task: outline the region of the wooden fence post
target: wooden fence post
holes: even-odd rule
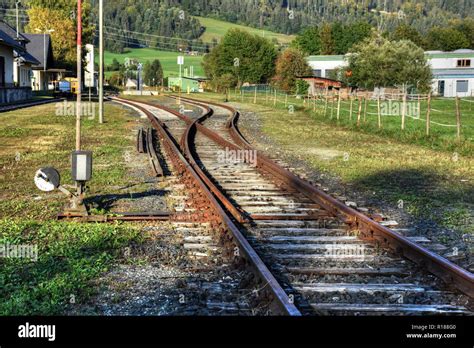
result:
[[[341,94],[339,90],[338,97],[337,112],[337,120],[341,119],[340,118],[340,114],[341,98]]]
[[[360,126],[360,122],[362,109],[362,99],[358,98],[358,109],[357,120],[357,124],[358,128]]]
[[[380,96],[379,94],[377,98],[378,120],[378,128],[380,129],[382,128],[381,113],[381,105]]]
[[[254,104],[258,103],[257,102],[257,86],[255,86],[254,99]]]
[[[429,93],[428,96],[427,105],[426,122],[426,135],[429,136],[430,134],[430,122],[431,104],[431,93]]]
[[[327,115],[328,101],[328,97],[326,94],[325,99],[324,115],[326,117]]]
[[[349,116],[349,120],[352,121],[353,106],[353,102],[354,100],[352,96],[350,96],[350,107]]]
[[[276,106],[277,98],[277,91],[275,87],[274,96],[274,106]]]
[[[418,107],[417,112],[418,110],[417,117],[418,118],[420,118],[421,114],[421,97],[419,93],[418,95]]]
[[[333,117],[334,109],[335,99],[333,95],[331,103],[331,111],[330,118],[332,121]]]
[[[407,96],[406,91],[403,95],[402,108],[401,130],[405,130],[405,126],[406,108],[406,104]]]
[[[368,105],[368,101],[366,97],[364,99],[364,113],[363,122],[366,123],[367,111]]]
[[[461,135],[461,116],[460,103],[460,99],[457,95],[456,100],[456,116],[457,132],[457,136],[458,140],[460,139]]]

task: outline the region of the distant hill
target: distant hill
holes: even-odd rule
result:
[[[201,24],[205,29],[203,33],[200,38],[204,42],[211,42],[214,40],[220,41],[220,40],[226,33],[229,29],[236,28],[249,31],[250,33],[259,35],[267,38],[270,40],[276,39],[279,44],[285,45],[290,43],[295,37],[294,35],[288,35],[254,28],[211,18],[208,18],[196,16],[195,17]]]
[[[474,16],[474,0],[468,0],[116,0],[107,1],[105,8],[105,20],[107,28],[106,42],[107,48],[119,52],[125,47],[157,47],[170,50],[195,50],[206,51],[213,47],[209,42],[222,36],[228,28],[237,25],[251,27],[253,32],[259,32],[282,43],[287,43],[291,38],[283,35],[295,35],[308,26],[319,25],[324,22],[336,22],[351,23],[362,20],[389,32],[401,23],[405,23],[424,34],[434,26],[446,27],[450,20]],[[0,0],[0,19],[4,19],[11,23],[14,22],[14,11],[16,0]],[[27,21],[26,13],[22,12],[22,21]],[[23,1],[21,5],[23,9],[27,8],[27,2]],[[96,7],[97,12],[98,1],[93,1]],[[45,5],[51,0],[44,0]],[[77,0],[62,0],[74,2]]]

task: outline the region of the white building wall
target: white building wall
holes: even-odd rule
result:
[[[21,87],[32,87],[31,77],[32,75],[32,70],[30,65],[29,64],[23,65],[18,66],[18,63],[15,59],[14,64],[13,72],[14,74],[14,83]]]
[[[13,84],[14,82],[14,64],[13,49],[11,48],[0,45],[0,56],[5,58],[5,83],[8,84]]]
[[[474,96],[474,76],[472,76],[472,70],[474,67],[474,54],[472,58],[442,57],[432,57],[428,56],[428,62],[431,67],[439,76],[434,76],[432,87],[434,95],[438,95],[439,85],[439,81],[444,81],[444,93],[440,96],[449,97],[461,97]],[[330,71],[342,67],[347,66],[347,61],[341,60],[340,56],[318,56],[318,58],[313,60],[308,56],[308,63],[313,70],[321,70],[320,77],[326,78],[330,78]],[[457,86],[460,81],[465,81],[468,81],[468,92],[457,92]],[[471,59],[471,67],[461,68],[463,67],[457,67],[457,61],[460,59]],[[439,71],[444,69],[449,70],[449,72],[446,72],[446,77],[442,77],[444,72],[440,73]]]
[[[319,60],[315,61],[309,60],[308,62],[310,66],[313,70],[321,70],[321,75],[320,77],[326,78],[330,78],[330,70],[334,70],[340,67],[348,65],[347,64],[347,62],[343,60],[337,59],[333,60],[323,60],[319,61]]]

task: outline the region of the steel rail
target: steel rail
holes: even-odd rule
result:
[[[252,269],[263,285],[263,292],[269,291],[273,298],[273,304],[281,314],[293,316],[301,316],[300,312],[288,296],[262,260],[243,235],[240,230],[230,218],[196,171],[194,168],[197,164],[191,164],[181,152],[170,133],[167,130],[164,123],[157,119],[155,115],[139,104],[156,107],[170,112],[185,121],[189,125],[185,133],[187,140],[195,131],[198,120],[193,121],[189,118],[171,109],[145,103],[132,101],[120,98],[112,98],[114,100],[133,106],[146,114],[153,126],[159,133],[170,157],[174,159],[174,164],[179,166],[183,174],[186,172],[192,178],[199,190],[207,199],[210,207],[217,215],[219,219],[230,233],[234,241],[242,252],[243,258]],[[189,140],[185,144],[189,150]],[[210,115],[205,115],[200,118],[207,117]]]
[[[227,105],[206,101],[207,104],[214,105],[226,109],[232,113],[227,123],[228,130],[232,138],[241,148],[257,151],[257,167],[262,171],[271,175],[280,181],[295,189],[323,207],[328,211],[346,222],[359,231],[362,239],[377,243],[390,249],[416,263],[444,281],[449,286],[453,286],[471,298],[474,298],[474,274],[433,252],[382,225],[354,209],[347,206],[305,180],[279,165],[259,151],[254,149],[241,133],[237,125],[240,115],[237,110]],[[203,101],[181,97],[186,101],[198,103]],[[221,138],[221,143],[230,144],[229,142]]]

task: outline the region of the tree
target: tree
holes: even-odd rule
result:
[[[335,53],[335,44],[332,35],[332,28],[331,24],[327,23],[323,24],[320,30],[321,52],[322,55],[330,55]]]
[[[304,80],[297,80],[296,83],[296,94],[299,95],[303,95],[308,93],[309,85],[310,87],[309,83]]]
[[[239,29],[230,29],[219,44],[208,54],[203,58],[203,65],[206,75],[212,80],[216,80],[225,74],[231,74],[239,87],[245,82],[252,83],[262,83],[266,82],[273,76],[274,70],[274,65],[277,55],[274,45],[266,39]]]
[[[455,28],[459,31],[465,35],[465,36],[469,41],[469,48],[474,49],[474,19],[472,18],[467,18],[462,21],[456,23]]]
[[[304,30],[298,35],[292,43],[292,47],[294,47],[298,49],[304,53],[310,55],[319,55],[321,52],[321,41],[320,36],[319,29],[316,25],[315,27],[311,27]]]
[[[77,26],[75,16],[77,12],[77,1],[73,0],[30,0],[29,4],[30,8],[27,12],[29,17],[29,23],[25,28],[26,32],[38,34],[37,28],[42,32],[52,29],[55,30],[51,34],[53,53],[56,61],[58,65],[67,69],[73,70],[76,66],[77,52],[76,53]],[[91,11],[89,2],[84,2],[82,15],[83,27],[83,43],[92,42],[95,26],[88,24]],[[86,50],[83,50],[84,55]]]
[[[280,89],[289,93],[296,93],[296,87],[297,77],[307,76],[312,74],[312,70],[301,52],[294,48],[288,48],[279,56],[276,62],[276,73],[273,79],[274,84]]]
[[[145,64],[144,69],[144,81],[150,86],[154,87],[160,85],[163,78],[163,71],[162,66],[159,60],[157,59],[156,59],[152,61],[154,62],[147,61]]]
[[[466,48],[470,48],[470,40],[460,31],[456,29],[451,27],[443,28],[439,27],[435,27],[430,30],[427,35],[427,45],[428,49],[433,50],[452,51],[457,49]]]
[[[361,87],[366,87],[371,89],[375,87],[388,87],[417,88],[421,91],[427,91],[430,89],[432,77],[431,70],[426,58],[423,50],[410,41],[406,40],[398,41],[393,41],[380,37],[375,37],[365,40],[354,47],[354,51],[348,56],[348,66],[340,77],[349,84]]]
[[[117,59],[115,58],[114,58],[111,65],[107,66],[106,69],[108,71],[119,71],[121,69],[121,65]]]
[[[420,47],[424,47],[426,46],[426,42],[425,40],[417,30],[411,26],[406,24],[401,24],[394,30],[390,37],[393,41],[409,40],[416,44],[416,45]]]

